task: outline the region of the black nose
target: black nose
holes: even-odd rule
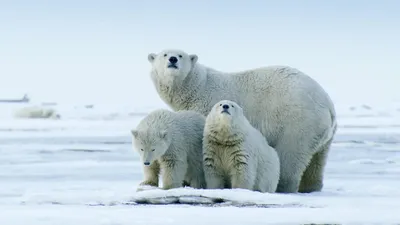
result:
[[[179,61],[178,60],[175,56],[174,56],[173,56],[169,58],[169,62],[174,64]]]
[[[229,109],[229,105],[225,104],[221,107],[223,107],[223,109]]]
[[[150,166],[150,162],[144,162],[144,165],[148,166],[149,164]]]

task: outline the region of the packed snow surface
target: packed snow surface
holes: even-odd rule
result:
[[[143,176],[138,155],[132,150],[129,130],[135,126],[143,116],[154,108],[139,109],[126,107],[84,106],[42,106],[49,108],[53,108],[61,115],[60,119],[19,119],[13,117],[13,112],[24,106],[16,105],[4,107],[0,115],[0,208],[3,224],[23,225],[30,224],[82,224],[89,225],[144,224],[148,225],[157,224],[228,224],[232,225],[273,224],[299,224],[314,223],[337,224],[400,224],[400,110],[394,105],[384,108],[378,108],[361,104],[347,107],[338,107],[339,129],[331,150],[325,173],[325,185],[322,192],[307,194],[271,194],[254,192],[246,190],[195,190],[187,187],[167,191],[153,188],[136,192]]]

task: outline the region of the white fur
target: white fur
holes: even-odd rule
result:
[[[195,188],[206,188],[202,160],[202,142],[205,119],[203,115],[193,111],[183,111],[175,112],[163,109],[153,111],[149,114],[138,124],[137,128],[131,131],[133,146],[139,154],[143,163],[144,173],[144,181],[140,184],[145,185],[158,186],[159,177],[160,171],[163,182],[163,189],[168,189],[182,187],[184,183]],[[151,165],[144,165],[147,161]]]
[[[220,188],[239,188],[263,192],[268,192],[272,193],[276,191],[279,179],[279,172],[280,168],[278,155],[274,149],[268,145],[267,141],[260,132],[251,125],[243,114],[243,110],[239,105],[232,101],[222,100],[216,104],[206,118],[203,141],[203,163],[207,186],[207,188],[213,189]],[[229,109],[223,109],[223,105],[228,105]]]
[[[174,110],[193,110],[201,113],[206,116],[215,103],[224,99],[235,101],[244,108],[244,113],[249,122],[265,136],[268,142],[278,153],[281,162],[280,179],[277,191],[287,193],[320,191],[323,186],[323,174],[329,149],[336,130],[336,115],[334,106],[329,96],[317,82],[297,69],[285,66],[271,66],[233,73],[227,73],[215,70],[197,63],[198,59],[197,55],[190,55],[180,50],[165,50],[158,54],[150,53],[148,58],[152,65],[151,78],[160,97]],[[177,69],[167,67],[169,57],[180,55]]]
[[[36,106],[31,106],[29,107],[25,107],[20,109],[15,112],[14,116],[18,118],[30,118],[35,119],[39,118],[44,119],[60,119],[60,115],[53,109],[44,108]]]

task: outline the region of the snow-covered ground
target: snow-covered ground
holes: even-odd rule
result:
[[[305,194],[264,194],[241,190],[226,190],[222,191],[208,190],[195,191],[188,189],[136,192],[137,185],[142,180],[142,171],[138,156],[131,148],[130,130],[150,109],[121,108],[102,110],[95,107],[56,106],[61,115],[61,120],[25,119],[12,119],[12,112],[21,105],[1,110],[0,121],[0,210],[2,224],[18,225],[35,224],[82,224],[89,225],[144,224],[148,225],[155,224],[231,224],[229,225],[322,223],[329,224],[400,224],[400,108],[394,104],[387,107],[377,107],[360,104],[351,106],[338,106],[339,129],[331,151],[326,169],[325,186],[321,193]],[[163,195],[177,196],[184,194],[199,194],[211,197],[220,197],[238,203],[233,205],[218,206],[170,205],[137,205],[132,201],[137,197]]]

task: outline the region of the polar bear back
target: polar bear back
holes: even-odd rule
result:
[[[245,115],[250,123],[267,137],[270,145],[274,146],[279,138],[279,131],[288,125],[284,123],[290,123],[287,118],[294,120],[300,120],[312,127],[316,126],[325,127],[331,127],[336,115],[332,101],[327,94],[318,83],[297,69],[285,66],[271,66],[258,68],[239,72],[225,73],[196,64],[195,72],[198,76],[202,76],[204,80],[192,88],[196,90],[203,97],[197,97],[195,101],[191,101],[186,108],[200,112],[207,116],[213,105],[222,99],[228,99],[236,102],[243,107]],[[316,103],[321,110],[314,111]],[[174,109],[181,109],[182,105],[180,104]],[[260,120],[260,116],[264,117],[264,123]]]
[[[151,126],[153,130],[166,130],[171,136],[171,142],[174,147],[170,150],[183,151],[191,151],[197,149],[201,149],[201,141],[203,133],[205,121],[205,117],[199,113],[193,111],[183,110],[175,112],[164,109],[160,109],[154,111],[146,117],[146,118],[138,127],[138,129],[147,129],[147,127]]]
[[[196,112],[192,111],[177,111],[175,117],[174,123],[170,125],[170,129],[175,133],[173,138],[175,144],[181,143],[183,148],[189,149],[194,148],[194,144],[197,149],[197,147],[202,148],[196,144],[200,143],[199,141],[199,137],[202,138],[204,128],[205,120],[204,116]]]

